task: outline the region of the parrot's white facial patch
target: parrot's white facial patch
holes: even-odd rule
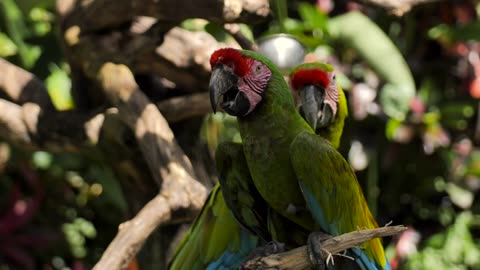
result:
[[[248,112],[244,115],[250,114],[262,99],[264,93],[268,86],[272,73],[268,67],[264,64],[259,61],[250,59],[249,64],[249,72],[244,76],[240,78],[238,86],[239,91],[244,93],[249,101],[250,105]]]

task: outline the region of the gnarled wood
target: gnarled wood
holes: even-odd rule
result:
[[[308,257],[306,245],[289,251],[264,257],[255,258],[245,263],[240,269],[249,270],[259,269],[266,270],[299,270],[310,269],[311,267],[310,259]],[[330,238],[322,242],[322,247],[330,257],[325,260],[334,260],[332,256],[346,249],[359,246],[363,243],[375,238],[395,235],[406,230],[408,228],[400,225],[401,226],[393,226],[371,229],[361,230],[344,234]]]

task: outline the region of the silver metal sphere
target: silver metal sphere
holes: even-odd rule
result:
[[[262,54],[268,57],[281,71],[285,75],[289,73],[291,69],[300,64],[303,63],[306,50],[305,46],[297,39],[294,36],[286,34],[275,34],[260,39],[257,41],[258,47],[258,51]]]

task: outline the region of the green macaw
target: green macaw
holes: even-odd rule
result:
[[[281,229],[291,237],[292,233],[289,220],[268,211],[269,207],[258,193],[251,179],[241,145],[234,143],[223,143],[217,148],[216,155],[217,166],[220,182],[213,189],[202,211],[185,236],[174,257],[171,261],[169,269],[229,269],[236,269],[255,247],[272,240],[268,230],[268,222],[284,225],[284,228],[275,228],[278,236]],[[344,120],[348,113],[346,101],[343,91],[333,83],[325,89],[317,86],[317,78],[310,76],[304,79],[303,73],[317,70],[315,75],[334,77],[333,69],[328,65],[317,63],[310,63],[298,66],[291,72],[290,79],[293,91],[302,114],[315,110],[314,106],[306,105],[310,95],[317,96],[316,90],[322,95],[325,91],[334,91],[339,97],[338,103],[332,105],[338,108],[331,121],[322,120],[327,125],[317,125],[316,133],[325,136],[334,146],[338,147],[343,127]],[[297,238],[305,238],[307,234],[301,231],[297,233]],[[318,110],[323,109],[321,99],[316,101]],[[278,237],[284,241],[289,240],[285,237]],[[303,94],[304,89],[308,89],[309,93]],[[232,210],[229,212],[226,205]],[[220,184],[226,187],[222,189]],[[302,81],[297,80],[302,77]]]
[[[291,88],[293,91],[298,110],[302,116],[317,134],[329,141],[334,148],[339,147],[345,119],[348,115],[348,108],[345,95],[341,87],[337,84],[333,67],[327,64],[316,62],[311,63],[304,63],[294,68],[289,75]]]
[[[218,50],[212,54],[210,61],[212,72],[209,87],[211,104],[214,112],[219,104],[229,114],[237,117],[241,134],[243,150],[251,177],[260,195],[275,212],[294,223],[297,227],[309,232],[325,232],[331,235],[337,235],[353,231],[359,228],[374,228],[378,226],[367,205],[356,177],[350,166],[328,141],[314,133],[315,132],[296,110],[295,103],[281,74],[269,60],[258,53],[227,48]],[[369,240],[360,248],[354,248],[349,251],[361,269],[390,269],[380,239]],[[321,269],[324,265],[319,254],[319,247],[312,244],[310,236],[303,241],[309,244],[309,250],[313,250],[317,264]],[[339,96],[323,94],[324,103],[338,101]],[[327,79],[319,81],[319,87],[326,89],[331,80]],[[334,108],[327,109],[323,108],[321,112],[328,117],[329,111],[335,112]],[[273,239],[277,240],[276,230],[268,228]],[[324,124],[321,114],[317,114],[320,126]]]
[[[175,270],[233,269],[237,269],[244,260],[259,243],[259,238],[241,227],[233,216],[226,204],[221,190],[220,185],[216,185],[211,192],[202,210],[185,236],[176,253],[170,263],[168,269]]]

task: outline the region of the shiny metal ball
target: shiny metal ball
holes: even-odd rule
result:
[[[278,67],[285,76],[291,71],[291,69],[300,64],[303,63],[306,52],[305,46],[297,39],[294,36],[286,34],[275,34],[259,39],[257,42],[258,47],[258,51],[262,54],[266,56]]]

